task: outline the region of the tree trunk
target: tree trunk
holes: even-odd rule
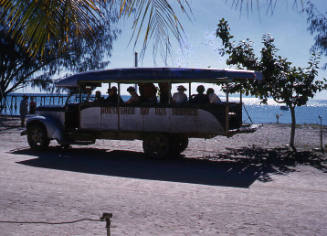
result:
[[[292,150],[296,152],[296,149],[294,144],[295,134],[296,122],[295,111],[295,107],[290,106],[291,118],[292,119],[291,128],[290,140],[289,145],[292,149]]]
[[[0,90],[0,115],[4,107],[4,100],[5,98],[1,92]]]
[[[7,92],[3,92],[3,89],[2,92],[0,87],[0,115],[2,111],[3,110],[5,105],[6,105],[5,102],[8,94]]]

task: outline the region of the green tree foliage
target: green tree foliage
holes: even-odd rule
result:
[[[311,1],[307,1],[304,10],[307,14],[307,20],[309,25],[308,29],[313,36],[314,34],[314,38],[315,42],[312,48],[313,51],[318,51],[325,56],[327,56],[327,12],[323,14],[319,12],[319,11]],[[324,69],[326,69],[327,67],[327,63],[324,64]]]
[[[9,93],[14,91],[24,86],[29,82],[36,81],[32,84],[38,84],[42,86],[51,82],[47,77],[42,80],[43,73],[40,73],[39,77],[34,77],[33,74],[42,69],[44,63],[39,60],[30,57],[25,50],[20,47],[10,36],[7,29],[3,26],[0,26],[0,41],[1,39],[0,48],[1,53],[0,62],[0,101]]]
[[[0,0],[0,6],[5,10],[6,14],[1,17],[5,22],[9,22],[10,31],[20,45],[26,47],[31,55],[44,54],[45,45],[56,40],[58,47],[55,49],[59,52],[65,51],[72,36],[77,37],[81,35],[85,38],[93,39],[96,29],[104,23],[108,21],[107,11],[117,10],[116,20],[122,16],[133,17],[134,21],[131,27],[134,33],[133,36],[136,45],[140,35],[144,34],[143,47],[143,52],[147,46],[150,39],[155,39],[154,49],[162,46],[169,50],[171,46],[171,35],[181,42],[183,29],[174,9],[168,0],[81,0],[45,0],[41,1],[33,0]],[[188,0],[176,0],[175,3],[185,13],[190,12]]]
[[[155,38],[154,49],[162,47],[170,51],[171,34],[180,42],[183,29],[175,12],[168,0],[127,0],[56,0],[52,1],[46,0],[42,1],[32,0],[0,0],[1,49],[1,53],[0,96],[3,97],[8,93],[28,84],[46,86],[50,80],[51,76],[62,70],[68,70],[73,72],[104,68],[108,64],[113,41],[116,37],[117,31],[112,29],[112,25],[116,23],[121,16],[134,16],[133,26],[135,43],[136,44],[141,34],[144,34],[143,52],[147,46],[150,39]],[[177,0],[176,3],[185,14],[190,9],[187,0]]]
[[[269,35],[264,35],[262,40],[263,46],[260,52],[260,56],[256,56],[254,51],[253,44],[249,39],[237,42],[233,40],[233,36],[230,32],[230,28],[227,21],[221,18],[216,32],[216,36],[221,39],[223,47],[219,50],[221,55],[228,55],[226,64],[235,66],[241,68],[258,71],[262,71],[264,78],[264,83],[252,82],[242,85],[233,84],[231,87],[232,92],[242,91],[260,98],[264,104],[270,96],[278,103],[285,103],[290,109],[292,120],[291,132],[289,145],[295,150],[294,142],[296,122],[295,111],[295,107],[304,105],[308,102],[309,98],[313,98],[316,92],[326,88],[326,80],[320,80],[316,79],[318,72],[318,56],[314,54],[311,57],[306,68],[297,67],[293,66],[291,62],[277,54],[278,50],[274,43],[274,38]]]
[[[58,40],[50,38],[43,47],[42,51],[32,56],[26,47],[19,43],[20,36],[11,33],[9,28],[12,23],[5,21],[5,16],[0,26],[0,50],[1,54],[0,61],[0,99],[4,98],[9,93],[28,85],[37,86],[48,89],[52,82],[52,77],[63,70],[69,72],[78,72],[95,69],[100,69],[107,66],[111,55],[112,43],[116,38],[119,31],[111,26],[117,19],[115,15],[111,15],[108,10],[106,21],[92,25],[92,37],[85,36],[84,34],[75,34],[75,25],[70,25],[71,29],[66,32],[70,35],[65,42],[65,51],[60,50],[61,44]]]
[[[314,44],[312,47],[312,51],[318,52],[322,55],[327,56],[327,12],[322,12],[315,6],[316,2],[311,0],[283,0],[285,1],[278,0],[267,0],[263,1],[245,0],[230,0],[232,7],[241,11],[241,12],[245,11],[249,12],[255,10],[259,11],[263,9],[266,14],[274,14],[279,9],[278,3],[286,2],[291,3],[294,9],[299,12],[303,14],[304,18],[306,14],[308,25],[308,30],[314,37]],[[322,68],[327,69],[327,63],[326,62]]]

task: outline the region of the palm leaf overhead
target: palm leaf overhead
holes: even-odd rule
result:
[[[131,40],[134,40],[134,47],[138,42],[140,37],[143,33],[143,40],[142,53],[144,53],[150,40],[154,43],[154,50],[160,48],[169,51],[171,46],[171,36],[181,43],[183,36],[183,27],[172,5],[166,0],[133,0],[127,1],[122,0],[120,3],[120,14],[122,15],[129,16],[133,14],[135,16],[132,27],[133,31]],[[176,0],[175,3],[181,10],[184,13],[188,16],[188,13],[191,12],[191,8],[187,0]]]
[[[106,15],[105,13],[108,8],[117,7],[120,13],[117,17],[124,16],[130,17],[134,15],[134,21],[132,25],[134,47],[142,36],[143,40],[142,49],[143,54],[151,39],[156,49],[161,47],[169,52],[171,45],[172,37],[181,42],[183,34],[183,27],[176,13],[176,8],[180,8],[182,12],[187,15],[191,10],[188,0],[81,0],[0,0],[0,12],[2,21],[9,24],[13,36],[22,45],[26,47],[31,55],[35,55],[39,53],[43,54],[45,45],[52,40],[56,41],[58,46],[55,50],[65,50],[65,42],[68,42],[72,33],[76,36],[91,37],[94,29],[99,22],[104,22]],[[255,5],[259,8],[259,3],[268,4],[268,8],[273,9],[278,0],[267,0],[263,1],[255,0],[227,0],[227,2],[232,2],[233,6],[242,10],[244,8],[251,9]],[[294,4],[298,3],[302,5],[304,0],[291,0]],[[219,4],[223,4],[222,0]],[[173,5],[169,3],[173,1]]]
[[[46,43],[51,40],[61,42],[60,46],[64,46],[64,42],[67,42],[71,30],[74,29],[74,33],[77,35],[82,34],[86,37],[90,36],[92,32],[92,28],[91,25],[95,25],[101,17],[101,13],[96,2],[91,0],[77,1],[79,0],[56,0],[58,1],[48,0],[41,1],[35,0],[0,0],[0,5],[4,10],[1,16],[2,21],[8,24],[14,38],[18,40],[18,43],[28,48],[30,54],[35,55],[40,52],[42,54]]]
[[[14,38],[22,45],[26,47],[31,55],[43,54],[45,46],[50,41],[56,41],[58,46],[57,50],[65,50],[65,43],[67,43],[71,34],[78,35],[83,35],[83,37],[92,37],[93,29],[99,22],[103,22],[106,16],[105,11],[114,6],[118,6],[120,12],[119,16],[136,16],[132,26],[133,30],[133,38],[136,44],[143,33],[143,50],[147,47],[149,40],[154,37],[161,44],[169,45],[170,40],[169,35],[171,35],[179,41],[181,40],[183,28],[173,8],[168,2],[168,0],[67,0],[0,0],[1,13],[1,20],[9,25],[11,31]],[[189,7],[187,0],[176,0],[177,5],[185,12]]]
[[[263,7],[266,9],[267,13],[268,13],[272,14],[276,8],[278,2],[282,2],[286,0],[267,0],[263,1],[257,0],[225,0],[231,3],[234,8],[241,10],[240,11],[246,10],[247,12],[252,11],[255,6],[258,11],[260,11],[260,8]],[[294,8],[295,7],[302,7],[304,6],[304,2],[309,0],[288,0],[288,2],[292,2]]]

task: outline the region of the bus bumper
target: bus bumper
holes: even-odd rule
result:
[[[227,136],[230,137],[236,134],[243,133],[252,133],[256,131],[261,127],[262,127],[262,124],[253,124],[251,125],[244,125],[237,129],[229,130]]]

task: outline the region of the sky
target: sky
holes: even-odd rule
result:
[[[276,47],[280,49],[279,54],[293,62],[297,66],[305,66],[310,56],[310,49],[313,44],[313,37],[307,30],[306,16],[300,12],[300,8],[293,7],[293,0],[278,0],[273,14],[266,11],[266,5],[262,4],[257,11],[256,4],[251,12],[244,9],[241,11],[232,6],[233,0],[188,0],[192,9],[191,20],[190,20],[178,11],[177,12],[183,25],[185,36],[185,42],[181,48],[175,43],[173,47],[173,52],[167,66],[175,67],[216,68],[230,68],[225,64],[226,58],[221,57],[218,53],[218,49],[221,45],[219,41],[215,36],[217,25],[220,19],[224,18],[228,21],[231,28],[231,32],[237,41],[249,38],[254,42],[255,49],[259,51],[262,45],[261,44],[262,35],[269,33],[275,38]],[[131,19],[122,19],[118,26],[122,31],[118,39],[114,42],[112,54],[108,68],[119,68],[134,67],[134,53],[140,51],[141,43],[134,48],[133,43],[129,44],[132,30],[131,27],[132,23]],[[154,62],[151,47],[149,47],[143,60],[138,62],[139,67],[161,67],[165,66],[164,62],[158,57],[156,65]],[[326,0],[313,0],[319,10],[323,13],[327,11],[327,7]],[[327,93],[323,92],[316,95],[315,99],[327,99]],[[320,71],[319,77],[327,77],[326,71]],[[327,62],[327,57],[324,57],[321,62]],[[106,88],[101,89],[104,92]]]
[[[232,34],[239,40],[249,38],[254,41],[256,46],[260,47],[261,38],[263,34],[268,33],[272,34],[276,39],[276,44],[281,48],[281,54],[283,54],[293,61],[299,63],[305,62],[309,55],[309,50],[313,42],[312,37],[307,31],[306,18],[299,11],[292,7],[291,0],[279,0],[274,14],[266,14],[263,4],[259,12],[255,8],[251,13],[244,10],[242,12],[232,7],[232,0],[193,0],[189,0],[193,12],[191,22],[185,17],[181,17],[185,33],[185,46],[182,51],[177,45],[174,49],[174,60],[169,62],[168,66],[205,67],[226,67],[225,60],[218,55],[217,50],[220,42],[215,38],[215,33],[219,19],[224,18],[228,21],[231,27]],[[138,51],[141,47],[133,49],[133,45],[128,46],[131,31],[130,22],[126,20],[121,22],[120,26],[123,32],[120,37],[114,44],[114,48],[110,67],[114,68],[134,65],[134,50]],[[149,48],[143,62],[139,66],[153,66],[153,62],[151,48]]]

